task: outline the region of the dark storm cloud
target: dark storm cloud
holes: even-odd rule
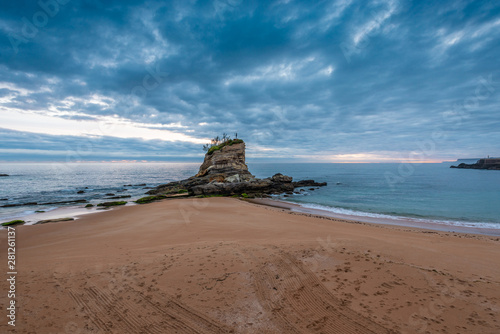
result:
[[[3,108],[47,112],[60,117],[85,120],[114,115],[142,124],[182,124],[183,128],[168,128],[200,139],[224,132],[236,132],[248,142],[250,153],[256,156],[319,156],[357,154],[403,158],[426,142],[432,141],[433,149],[426,152],[426,159],[442,159],[500,153],[498,148],[500,119],[497,111],[500,104],[500,72],[496,69],[500,52],[500,5],[493,2],[469,1],[443,1],[436,3],[403,0],[343,1],[249,1],[237,0],[146,2],[138,1],[112,1],[42,0],[42,6],[33,1],[3,3],[0,15],[0,101]],[[125,156],[156,154],[158,149],[165,155],[191,155],[200,153],[198,145],[188,144],[182,146],[167,143],[105,137],[98,145],[98,152],[112,150]],[[19,133],[1,147],[61,151],[60,145],[73,143],[78,138],[57,136],[44,138],[45,147],[25,139]]]

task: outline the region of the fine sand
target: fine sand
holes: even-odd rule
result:
[[[0,304],[1,311],[0,333],[178,333],[496,333],[500,333],[500,242],[497,237],[424,230],[413,228],[360,223],[315,217],[229,198],[168,200],[140,206],[129,206],[83,216],[76,221],[17,227],[17,269],[16,296],[17,314],[15,330],[6,324],[8,283],[2,278]],[[7,232],[0,232],[0,258],[7,262]]]

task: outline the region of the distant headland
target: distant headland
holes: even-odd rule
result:
[[[500,170],[500,158],[493,158],[487,157],[489,158],[484,158],[480,159],[475,163],[471,164],[461,163],[459,165],[455,166],[453,165],[449,167],[452,168],[473,169],[495,170]],[[458,161],[461,159],[457,160]]]

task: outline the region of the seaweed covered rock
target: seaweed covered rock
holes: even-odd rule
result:
[[[98,207],[106,207],[117,206],[126,205],[127,203],[127,201],[115,201],[113,202],[106,202],[97,204]]]
[[[167,196],[163,195],[152,195],[154,196],[149,196],[141,198],[135,201],[138,204],[145,204],[150,203],[163,199],[167,198]]]
[[[8,226],[19,225],[25,224],[25,221],[21,220],[12,220],[14,221],[5,222],[0,225],[4,226]]]
[[[73,218],[60,218],[56,219],[51,219],[38,221],[35,225],[41,224],[54,223],[61,222],[72,221],[75,219]]]

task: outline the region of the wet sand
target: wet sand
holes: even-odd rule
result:
[[[500,333],[500,241],[498,237],[435,231],[414,228],[372,224],[320,217],[228,198],[168,200],[147,205],[122,207],[105,212],[85,215],[72,222],[17,227],[17,315],[15,333]],[[0,333],[13,330],[6,323],[6,293],[1,293],[0,306],[3,311]],[[6,229],[0,232],[0,257],[7,260]],[[7,281],[2,280],[1,291],[8,291]]]
[[[469,234],[481,234],[493,236],[500,236],[500,229],[496,228],[468,226],[464,225],[459,225],[455,222],[433,221],[428,219],[416,218],[406,218],[397,216],[391,217],[380,217],[342,214],[315,208],[310,208],[291,202],[273,199],[261,198],[263,199],[249,199],[250,202],[267,206],[289,210],[293,212],[306,214],[310,216],[318,216],[332,218],[336,220],[353,221],[358,222],[411,227],[448,232],[457,232]]]

